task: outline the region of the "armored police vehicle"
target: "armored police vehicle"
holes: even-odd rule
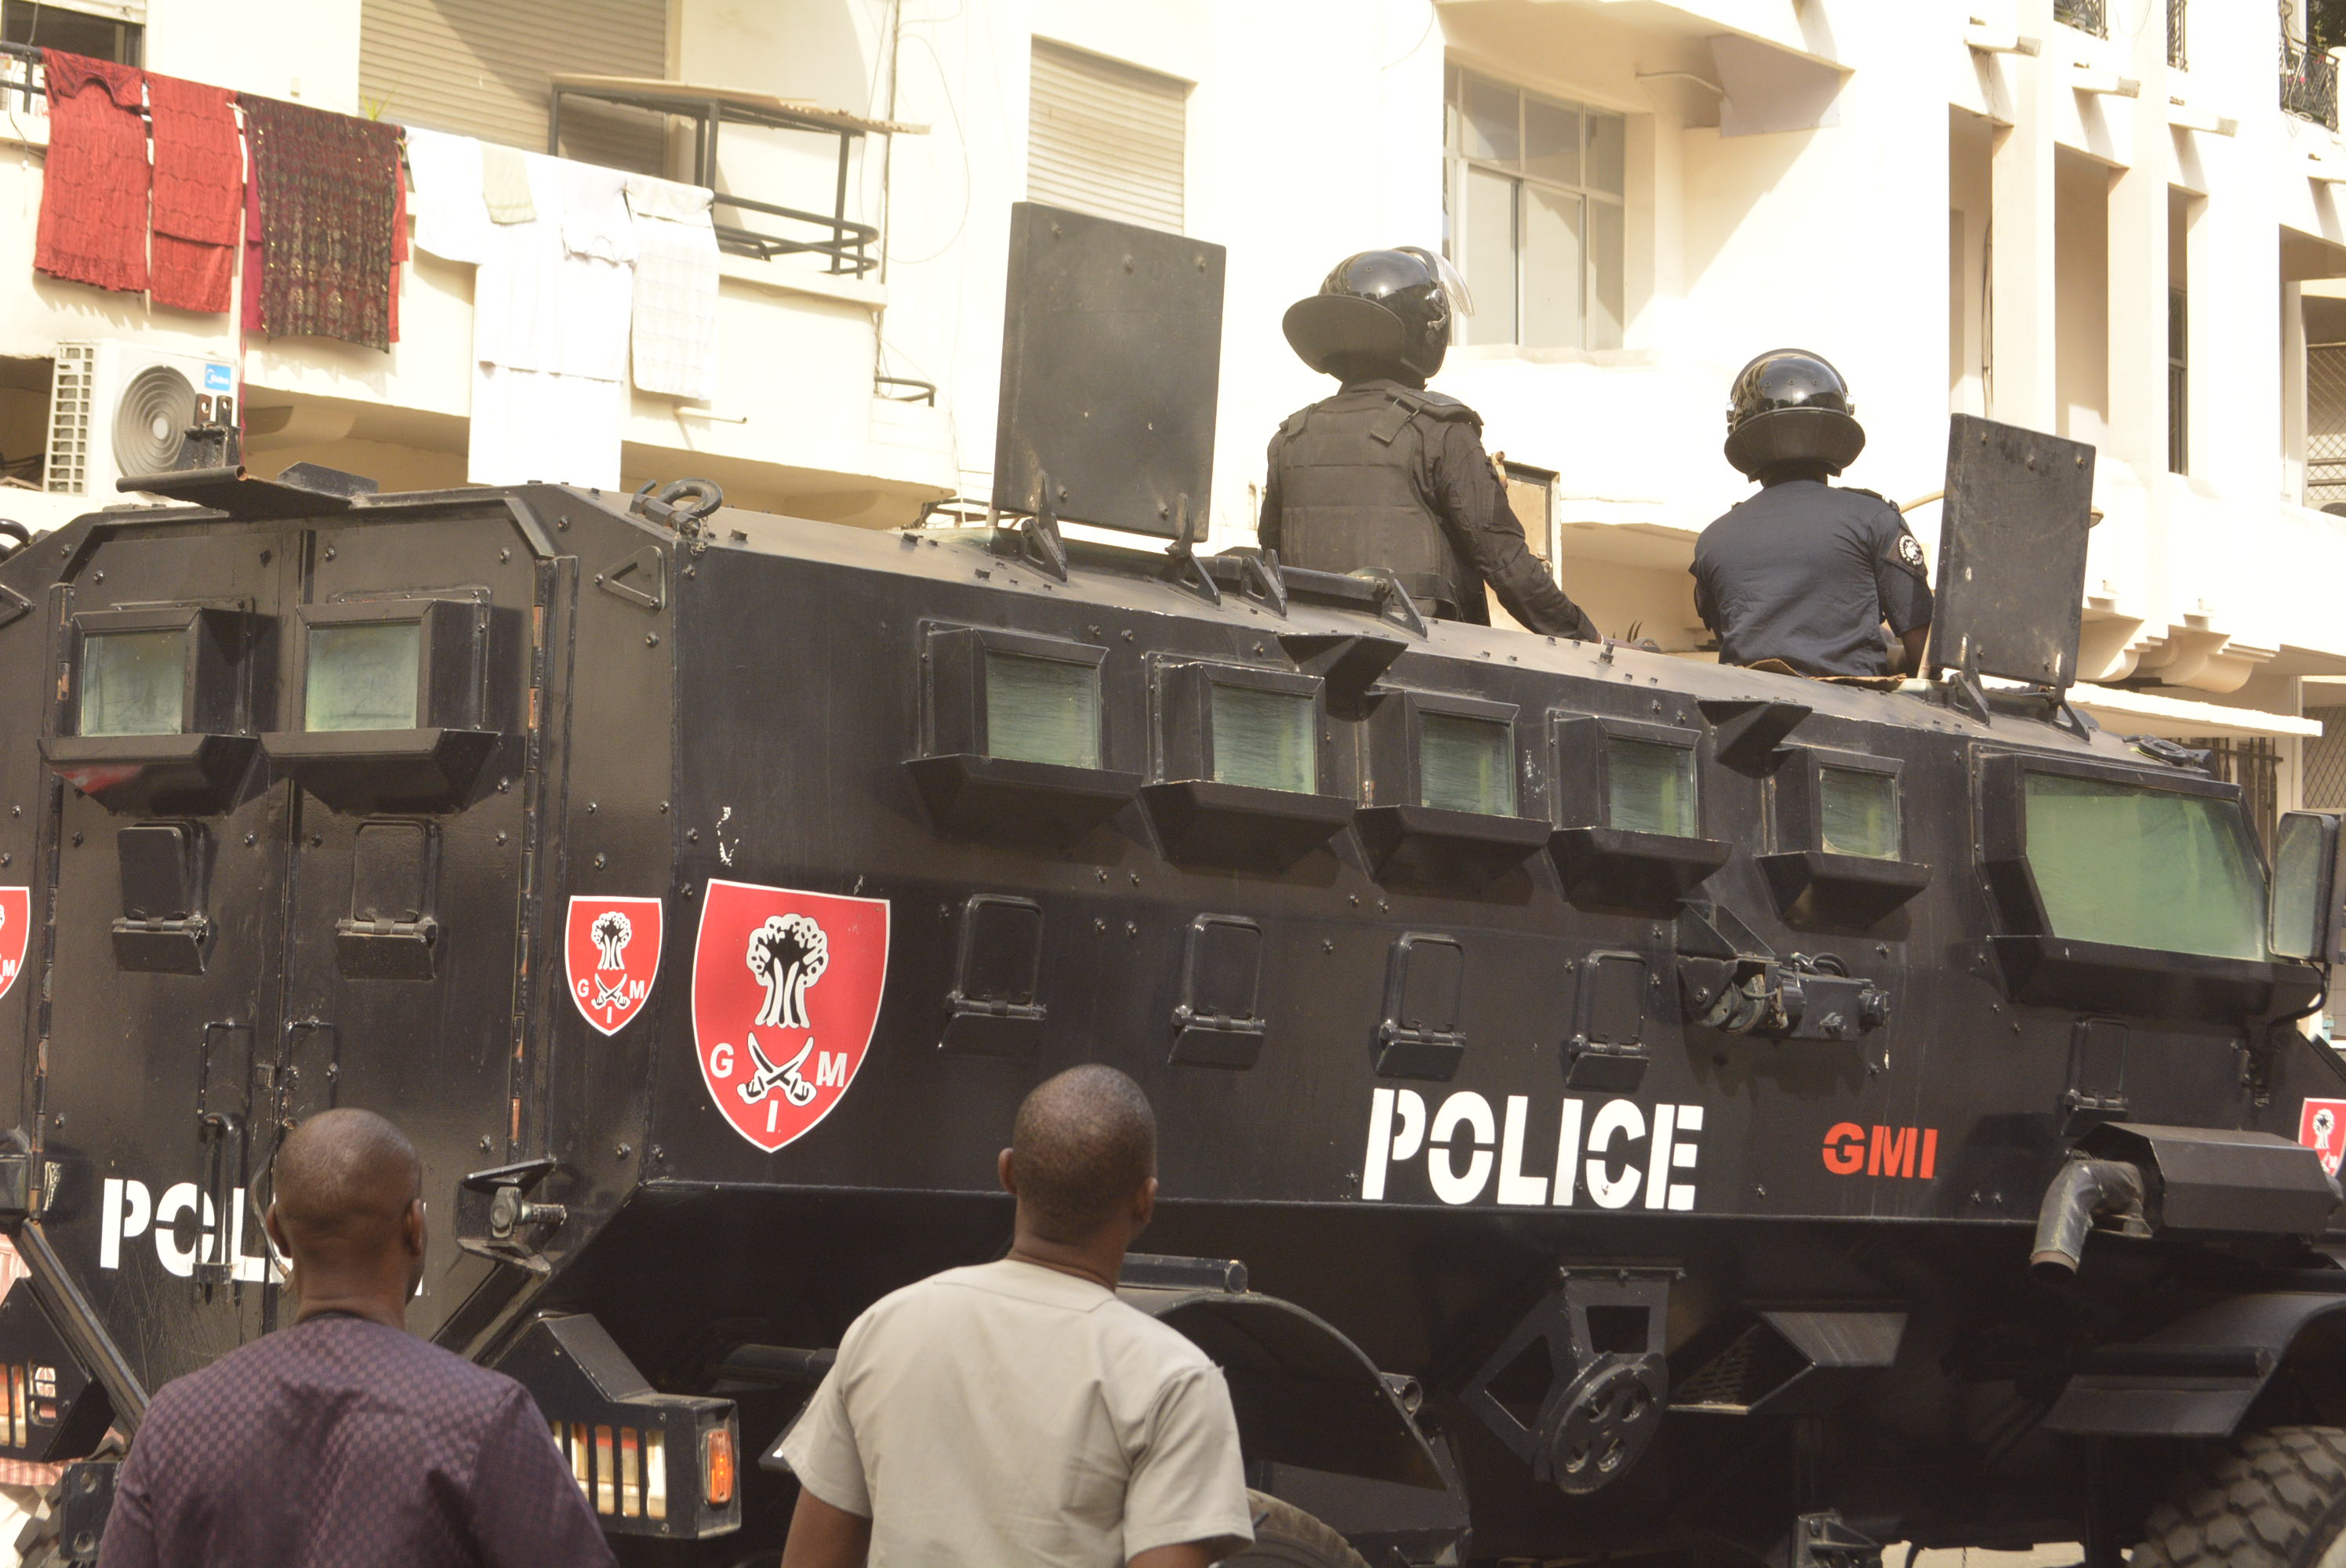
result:
[[[2346,1073],[2300,1031],[2342,932],[2336,821],[2290,816],[2268,869],[2238,797],[2178,748],[2100,733],[2068,706],[2091,452],[1972,419],[1953,431],[1936,678],[1882,692],[1422,618],[1395,581],[1193,552],[1209,447],[1222,256],[1199,242],[1030,209],[1019,225],[1000,467],[1021,519],[986,531],[875,533],[729,509],[691,483],[630,498],[544,485],[385,495],[342,474],[200,469],[135,481],[170,504],[99,510],[0,561],[0,1215],[31,1272],[0,1305],[0,1455],[68,1463],[42,1553],[94,1558],[119,1449],[158,1385],[288,1321],[293,1305],[258,1222],[285,1129],[338,1104],[392,1115],[425,1154],[433,1242],[413,1329],[523,1380],[626,1562],[771,1565],[793,1483],[760,1464],[862,1307],[926,1272],[1000,1254],[1011,1214],[992,1176],[1016,1103],[1045,1074],[1095,1059],[1135,1074],[1159,1113],[1164,1202],[1125,1289],[1227,1369],[1270,1562],[1404,1565],[1621,1559],[1871,1565],[1882,1541],[1992,1546],[2078,1540],[2094,1563],[2327,1562],[2346,1533],[2346,1273],[2337,1217]],[[1124,527],[1123,547],[1064,539],[1058,517]]]

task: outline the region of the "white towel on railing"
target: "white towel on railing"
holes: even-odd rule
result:
[[[474,360],[468,476],[475,484],[510,484],[536,480],[617,489],[621,433],[628,405],[627,374],[635,240],[624,197],[624,174],[530,154],[525,166],[534,219],[493,227],[475,287]]]
[[[633,302],[633,375],[638,390],[687,399],[705,400],[717,395],[719,258],[709,188],[635,175],[626,181],[627,199],[635,219],[638,250]]]
[[[483,148],[478,139],[409,127],[405,134],[407,155],[414,183],[414,243],[419,249],[453,260],[478,264],[485,259],[492,227],[483,191]]]

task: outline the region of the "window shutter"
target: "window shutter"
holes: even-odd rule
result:
[[[362,0],[361,92],[364,108],[388,121],[466,135],[536,151],[546,149],[551,76],[558,71],[658,78],[667,75],[668,0]],[[563,153],[586,162],[664,174],[664,121],[633,109],[566,102]]]
[[[1178,232],[1184,225],[1185,112],[1188,83],[1038,38],[1033,44],[1027,195],[1030,199]]]

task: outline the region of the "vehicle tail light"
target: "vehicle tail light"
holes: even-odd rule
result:
[[[702,1438],[704,1492],[706,1502],[711,1507],[724,1507],[731,1502],[735,1488],[735,1454],[733,1431],[727,1426],[717,1426],[706,1431]]]

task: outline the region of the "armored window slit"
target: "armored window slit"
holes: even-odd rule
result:
[[[1384,1010],[1373,1040],[1374,1071],[1381,1076],[1448,1082],[1454,1077],[1465,1052],[1465,1038],[1460,1021],[1464,970],[1464,946],[1454,937],[1413,932],[1397,938],[1389,956]]]
[[[939,1048],[958,1054],[1030,1056],[1039,1040],[1048,1011],[1037,999],[1044,915],[1039,904],[1029,899],[978,893],[964,901],[960,920],[953,985],[946,998],[946,1015]]]
[[[336,961],[343,975],[356,979],[428,980],[434,976],[439,928],[432,910],[439,836],[430,823],[404,820],[364,821],[352,839],[351,912],[336,921]]]
[[[1169,1060],[1183,1064],[1244,1070],[1256,1064],[1267,1033],[1267,1023],[1260,1013],[1259,995],[1264,939],[1260,927],[1252,920],[1229,915],[1200,915],[1190,922],[1185,943],[1180,997],[1171,1018],[1175,1038]]]
[[[202,824],[189,822],[145,822],[117,830],[116,842],[122,909],[110,926],[117,966],[126,971],[190,974],[203,972],[213,932],[204,911],[210,844]]]
[[[1142,780],[1138,771],[1109,766],[1117,758],[1108,729],[1114,711],[1103,681],[1107,647],[1069,639],[987,628],[927,623],[919,634],[923,708],[918,753],[904,764],[935,829],[956,837],[1028,844],[1072,845],[1099,828],[1131,801]]]
[[[1702,836],[1698,730],[1638,720],[1559,712],[1551,715],[1549,731],[1554,832],[1548,846],[1566,897],[1577,906],[1660,912],[1673,909],[1730,858],[1730,845]]]

